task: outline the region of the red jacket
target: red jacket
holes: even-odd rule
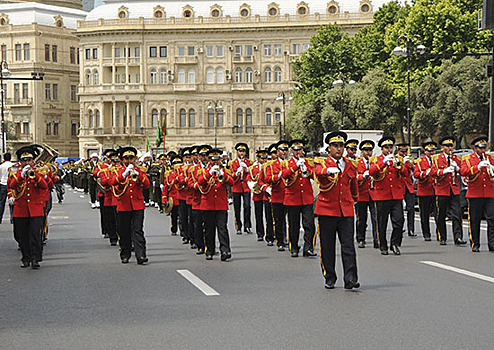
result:
[[[414,176],[417,180],[417,196],[432,196],[435,194],[434,187],[434,178],[431,173],[432,173],[432,160],[429,160],[425,155],[418,160],[417,161],[414,170]],[[429,175],[427,175],[427,169],[431,169]]]
[[[363,173],[370,168],[370,162],[368,161],[366,166],[366,161],[363,157],[358,161],[357,170],[358,192],[359,195],[358,200],[360,202],[367,202],[371,200],[371,196],[370,194],[371,188],[371,177],[370,175],[364,178]]]
[[[266,171],[268,164],[269,163],[264,163],[262,166],[261,172],[258,181],[258,183],[262,191],[263,195],[263,200],[266,201],[270,201],[271,197],[267,191],[268,188],[272,188],[270,184],[266,183]]]
[[[383,160],[385,156],[381,154],[380,156],[371,158],[371,163],[369,171],[371,176],[373,177],[374,189],[372,197],[374,201],[390,200],[404,199],[404,182],[402,178],[405,171],[403,166],[399,171],[394,164],[384,164]]]
[[[237,158],[230,162],[229,166],[231,175],[233,176],[234,182],[232,189],[232,193],[240,193],[251,192],[247,184],[248,169],[243,168],[242,174],[236,175],[237,171],[240,167],[240,163],[239,158]],[[248,168],[252,165],[252,162],[247,159],[243,159]]]
[[[198,186],[198,179],[203,170],[203,165],[200,163],[193,165],[188,169],[188,186],[191,190],[193,194],[191,203],[193,210],[201,210],[201,193]]]
[[[174,169],[166,172],[164,177],[162,193],[162,201],[163,203],[167,202],[169,198],[173,198],[174,205],[178,205],[180,199],[186,199],[184,198],[180,198],[180,193],[179,188],[183,188],[179,180],[180,176],[178,171]]]
[[[210,211],[217,210],[228,211],[227,185],[233,186],[234,182],[233,178],[228,171],[224,170],[224,176],[223,181],[220,182],[217,175],[215,173],[212,177],[209,172],[212,166],[209,166],[201,170],[198,180],[198,188],[201,193],[201,210]]]
[[[98,176],[100,180],[101,185],[105,188],[104,206],[117,206],[117,200],[113,192],[112,183],[112,179],[115,174],[112,167],[107,166],[106,168],[102,167],[100,171],[98,172]]]
[[[271,203],[283,203],[285,194],[285,184],[282,179],[279,178],[279,174],[281,173],[281,166],[282,162],[279,158],[267,164],[266,169],[265,168],[266,173],[264,179],[266,184],[270,185],[272,188]]]
[[[486,168],[482,168],[479,172],[478,165],[480,162],[479,156],[475,153],[463,157],[460,169],[460,175],[467,177],[468,185],[466,197],[469,198],[490,198],[494,197],[494,177],[490,178]],[[484,154],[484,159],[489,161],[491,165],[494,165],[494,158],[490,155]]]
[[[132,180],[130,174],[124,179],[123,174],[126,168],[122,166],[116,170],[116,174],[112,178],[112,185],[114,186],[117,199],[117,212],[126,211],[141,210],[145,209],[144,200],[142,190],[150,188],[150,182],[146,174],[137,167],[133,169],[138,172],[138,178],[136,181]]]
[[[102,170],[109,169],[109,165],[106,163],[102,162],[98,162],[94,170],[92,175],[97,182],[98,178],[101,178],[100,173]],[[106,192],[102,192],[98,185],[97,191],[98,197],[105,197],[106,200]]]
[[[460,188],[457,177],[455,180],[455,185],[453,185],[453,174],[450,173],[444,174],[444,169],[449,167],[447,155],[443,153],[439,155],[435,155],[432,159],[432,168],[431,173],[435,180],[435,194],[438,196],[451,196],[451,190],[454,195],[460,195]],[[455,161],[459,168],[461,165],[461,161],[456,155],[452,155],[451,162]]]
[[[44,216],[44,212],[43,209],[45,205],[44,195],[48,188],[47,183],[44,178],[37,171],[34,178],[22,178],[21,174],[23,169],[19,168],[15,173],[9,176],[7,186],[14,199],[13,216],[19,218],[37,217]]]
[[[258,183],[259,189],[261,189],[262,182],[260,185],[259,180],[260,176],[261,178],[262,169],[262,165],[260,164],[255,164],[249,168],[249,171],[247,177],[247,181],[254,181]],[[259,194],[253,193],[252,198],[253,202],[262,201],[264,197],[264,195],[262,191]]]
[[[315,158],[315,174],[320,191],[316,205],[315,214],[319,215],[341,217],[354,217],[354,203],[358,198],[359,194],[358,190],[357,171],[352,161],[345,159],[345,167],[342,173],[327,175],[327,168],[332,167],[338,167],[332,158]]]
[[[409,192],[409,193],[414,194],[415,192],[412,177],[413,172],[414,168],[414,165],[408,162],[407,162],[403,164],[403,173],[404,191],[404,195],[407,188]]]
[[[290,158],[292,159],[282,162],[282,177],[285,184],[285,190],[284,205],[288,206],[305,205],[314,204],[314,199],[312,185],[310,180],[313,176],[313,168],[305,158],[305,164],[308,172],[307,177],[303,177],[296,163],[296,158]]]

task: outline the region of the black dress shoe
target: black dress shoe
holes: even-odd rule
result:
[[[446,241],[440,241],[440,245],[447,245]]]
[[[221,261],[225,261],[231,258],[231,253],[229,252],[224,252],[222,253],[221,254]]]
[[[197,255],[201,255],[204,254],[205,251],[204,248],[198,248],[197,252],[196,253]]]
[[[304,251],[303,254],[304,257],[310,257],[317,256],[317,253],[312,252],[314,251],[309,250],[308,251]]]
[[[472,247],[472,252],[480,252],[480,249],[478,247],[474,247],[473,249]]]
[[[272,246],[275,244],[273,242],[269,241],[267,242],[267,246]]]
[[[334,289],[335,287],[334,282],[328,282],[326,283],[325,283],[324,287],[327,289]]]
[[[358,248],[365,248],[365,242],[361,241],[359,242],[358,243]]]
[[[189,244],[190,241],[188,239],[184,239],[182,243],[185,244]]]
[[[104,234],[103,237],[104,238],[106,239],[110,237],[109,236],[108,234]]]
[[[373,244],[374,249],[379,249],[379,243],[378,242],[374,242],[374,246]]]
[[[238,235],[242,235],[242,231],[241,230],[237,230],[236,233]]]
[[[127,264],[129,262],[129,258],[122,258],[121,261],[123,264]]]
[[[190,249],[197,249],[197,246],[195,244],[191,244]]]
[[[292,252],[291,255],[292,258],[297,258],[299,256],[298,252]]]
[[[456,241],[455,239],[455,245],[458,246],[459,246],[467,244],[467,241],[465,241],[461,239],[457,239]]]
[[[426,237],[425,236],[424,241],[428,242],[431,241],[431,237]]]
[[[253,233],[251,229],[249,228],[247,228],[243,231],[246,232],[248,234],[252,234]]]
[[[21,266],[21,268],[26,268],[30,266],[30,262],[28,261],[22,261]]]
[[[358,282],[350,281],[345,281],[344,285],[344,289],[350,290],[351,289],[356,289],[360,287],[360,284]]]
[[[117,244],[117,242],[110,242],[111,247],[112,246],[116,246]]]
[[[148,262],[149,261],[147,257],[143,258],[137,258],[137,263],[138,265],[142,265]]]
[[[401,252],[398,246],[396,245],[391,245],[391,249],[394,255],[401,255]]]
[[[264,238],[263,237],[259,237],[258,236],[257,241],[260,242],[264,241]]]
[[[32,261],[31,265],[32,269],[38,269],[40,268],[40,264],[36,261]]]
[[[278,246],[278,251],[282,252],[286,250],[285,249],[284,246]]]
[[[172,231],[171,235],[173,236],[177,236],[177,233],[173,233]]]
[[[418,235],[413,232],[408,232],[408,236],[412,238],[416,238],[417,236]]]
[[[381,255],[388,255],[388,253],[389,255],[388,250],[381,250]]]
[[[213,260],[213,255],[209,254],[206,254],[206,260]]]

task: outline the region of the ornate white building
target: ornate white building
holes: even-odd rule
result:
[[[154,147],[157,126],[166,123],[167,134],[166,141],[167,149],[175,149],[192,144],[209,143],[230,151],[236,142],[247,142],[253,150],[266,146],[278,138],[277,132],[291,103],[290,94],[293,76],[291,62],[308,48],[310,37],[315,34],[321,25],[335,22],[351,34],[372,22],[373,6],[380,6],[385,1],[355,0],[338,1],[310,0],[287,0],[276,2],[263,0],[169,1],[106,0],[105,4],[92,10],[84,21],[79,21],[77,35],[80,39],[81,55],[79,96],[81,112],[81,125],[79,141],[81,155],[115,146],[132,144],[143,149],[148,137]]]

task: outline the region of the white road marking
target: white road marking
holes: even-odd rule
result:
[[[220,295],[220,294],[200,279],[191,272],[188,270],[178,270],[176,271],[180,274],[192,284],[207,296],[216,296]]]
[[[421,261],[421,263],[435,267],[458,273],[461,274],[472,277],[489,282],[494,283],[494,278],[492,277],[480,274],[466,270],[446,265],[432,261]]]

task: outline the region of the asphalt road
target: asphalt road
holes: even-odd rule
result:
[[[61,205],[55,203],[51,214],[49,239],[40,270],[21,269],[19,256],[7,218],[0,226],[0,349],[223,349],[490,349],[494,341],[493,323],[494,299],[494,253],[489,253],[485,244],[481,246],[482,253],[472,254],[468,247],[439,246],[438,242],[425,242],[421,239],[404,238],[401,256],[382,256],[371,247],[358,250],[359,275],[362,286],[359,290],[345,291],[340,277],[335,290],[324,289],[318,258],[290,258],[288,252],[277,252],[275,247],[267,247],[265,242],[257,242],[255,235],[234,235],[231,214],[230,223],[233,257],[230,262],[220,262],[218,255],[210,263],[169,234],[169,218],[152,208],[146,209],[145,228],[148,245],[149,266],[137,266],[134,257],[128,265],[121,265],[117,247],[112,247],[100,236],[98,211],[89,209],[88,199],[68,190],[66,201]],[[207,296],[176,270],[187,270],[220,295]],[[464,270],[454,271],[421,263],[430,261]],[[337,270],[341,277],[341,264],[339,260]],[[481,241],[487,241],[484,228]]]

